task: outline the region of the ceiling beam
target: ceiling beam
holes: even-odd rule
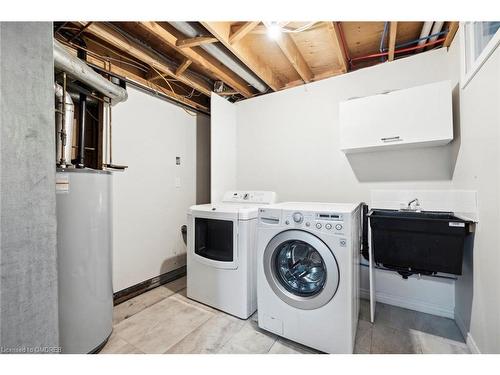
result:
[[[256,21],[252,22],[247,22],[234,32],[231,33],[228,40],[229,44],[233,44],[241,40],[242,39],[256,27],[260,22],[261,21]]]
[[[342,45],[341,37],[341,33],[340,26],[338,22],[328,22],[326,28],[332,40],[335,53],[338,59],[339,64],[341,69],[344,73],[348,71],[348,63],[346,54]]]
[[[388,58],[389,62],[394,60],[396,41],[397,37],[397,32],[398,22],[393,21],[391,22],[390,23],[389,44],[388,54]]]
[[[116,31],[109,27],[98,23],[93,23],[85,29],[85,33],[90,33],[112,45],[118,49],[128,54],[153,67],[162,73],[178,80],[183,83],[210,97],[212,89],[209,83],[197,77],[184,75],[179,76],[175,74],[171,67],[161,60],[152,52],[148,50],[139,44],[128,39]]]
[[[448,32],[446,36],[446,38],[443,45],[445,47],[449,47],[451,44],[459,27],[459,22],[452,21],[454,22],[449,22],[448,28]]]
[[[182,75],[189,66],[191,65],[192,61],[192,60],[185,58],[184,60],[176,70],[176,74],[178,75]]]
[[[176,42],[176,46],[182,48],[189,48],[201,45],[214,43],[219,41],[214,37],[210,36],[199,36],[197,37],[178,39]]]
[[[129,71],[127,68],[118,66],[115,64],[111,64],[104,59],[98,58],[89,53],[87,56],[87,62],[103,70],[111,73],[123,79],[127,79],[136,83],[154,90],[161,93],[166,96],[175,101],[181,103],[194,109],[201,110],[208,113],[210,108],[191,99],[186,98],[174,92],[169,88],[152,82],[134,72]],[[76,56],[76,48],[66,46],[67,50],[72,54]]]
[[[231,30],[231,22],[201,22],[206,29],[213,35],[241,61],[255,74],[273,90],[276,91],[284,87],[284,83],[280,80],[278,76],[268,64],[253,52],[247,41],[245,39],[241,39],[237,42],[231,45],[229,41]]]
[[[217,92],[217,95],[222,96],[230,96],[238,94],[236,91],[223,91],[221,92]]]
[[[276,40],[276,42],[288,60],[294,68],[305,83],[311,82],[314,78],[312,72],[300,51],[290,35],[283,33]]]
[[[177,41],[186,38],[183,34],[169,24],[160,24],[156,22],[139,22],[138,24],[141,28],[181,54],[186,58],[206,69],[229,86],[242,94],[246,98],[255,95],[248,83],[199,46],[190,48],[181,48],[176,45]]]

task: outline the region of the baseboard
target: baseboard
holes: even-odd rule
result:
[[[114,301],[114,305],[117,305],[161,285],[168,283],[182,277],[186,275],[186,266],[184,266],[179,268],[144,281],[122,290],[114,293],[113,297]]]
[[[481,354],[481,352],[478,347],[476,343],[470,333],[470,331],[467,335],[466,344],[472,354]]]
[[[417,311],[430,314],[444,317],[454,319],[454,311],[450,309],[443,308],[442,306],[438,306],[420,301],[403,298],[400,296],[391,295],[384,293],[376,292],[376,300],[379,302],[400,307]],[[360,289],[360,297],[364,299],[369,299],[370,295],[369,290],[364,289]]]
[[[475,341],[471,335],[462,318],[459,313],[455,313],[455,321],[461,332],[463,336],[467,346],[472,354],[481,354],[481,353]]]
[[[469,334],[468,329],[465,324],[465,323],[460,315],[455,310],[455,321],[465,341],[467,340],[468,332]]]

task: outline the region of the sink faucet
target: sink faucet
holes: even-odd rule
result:
[[[416,198],[408,202],[406,210],[411,211],[416,211],[416,212],[420,211],[420,204],[418,198]],[[412,208],[412,205],[414,202],[415,204],[414,208]]]

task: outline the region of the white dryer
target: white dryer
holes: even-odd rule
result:
[[[225,193],[222,203],[191,206],[188,212],[187,253],[187,297],[213,307],[243,319],[247,319],[257,309],[256,294],[256,232],[258,207],[275,202],[276,196],[275,192],[261,191],[233,191]]]
[[[260,327],[291,340],[327,353],[353,353],[359,310],[359,261],[360,239],[360,206],[355,204],[302,203],[288,202],[260,208],[258,220],[258,260],[257,264],[258,292],[258,323]]]

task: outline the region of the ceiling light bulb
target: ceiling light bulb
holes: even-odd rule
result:
[[[275,22],[271,22],[267,27],[267,33],[270,38],[274,40],[278,39],[281,35],[282,29],[281,31],[281,27]]]

